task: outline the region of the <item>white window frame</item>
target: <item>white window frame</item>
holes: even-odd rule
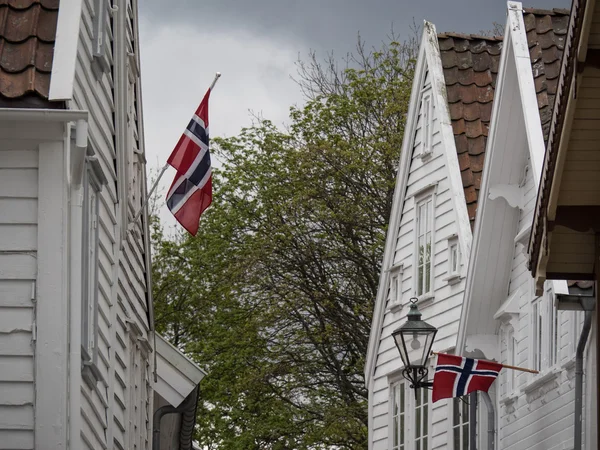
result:
[[[469,431],[470,427],[469,406],[470,396],[467,396],[448,399],[448,405],[451,410],[450,419],[451,417],[451,434],[450,438],[452,443],[453,450],[469,450],[469,441],[470,435]],[[456,436],[458,433],[458,447],[456,444]],[[458,414],[458,424],[457,421],[457,412]]]
[[[505,352],[506,358],[504,361],[505,364],[515,366],[518,352],[518,341],[515,335],[515,331],[512,325],[503,325],[501,331],[503,349]],[[503,384],[502,397],[509,399],[513,397],[516,389],[516,379],[517,373],[513,370],[503,370],[501,372]]]
[[[418,389],[419,400],[415,399],[414,391],[406,380],[397,377],[396,380],[390,383],[390,399],[389,404],[390,430],[388,442],[388,446],[389,450],[429,450],[431,447],[431,403],[430,390],[426,389]],[[398,411],[404,411],[400,414],[396,414],[396,401],[405,400],[403,404],[399,405]],[[404,425],[403,429],[401,426],[402,422]],[[425,403],[421,403],[424,399]]]
[[[422,160],[427,158],[432,155],[433,145],[432,143],[433,139],[433,95],[430,87],[428,87],[422,91],[421,108],[421,116],[422,122],[421,127],[422,133],[422,137],[421,141],[422,149],[420,156]]]
[[[402,293],[403,271],[403,264],[397,264],[392,267],[389,271],[389,284],[390,282],[389,291],[389,310],[394,313],[400,311],[402,308]]]
[[[107,54],[107,38],[106,29],[108,13],[108,8],[112,7],[107,0],[94,0],[93,4],[94,10],[92,36],[92,51],[93,61],[98,68],[100,73],[106,72],[110,69],[110,65]]]
[[[94,385],[101,376],[97,368],[98,354],[98,262],[99,240],[99,199],[102,188],[101,182],[90,164],[90,159],[86,158],[86,170],[84,171],[83,186],[84,196],[83,209],[82,262],[82,320],[81,349],[83,368],[83,378],[89,385]]]
[[[551,369],[559,362],[559,357],[558,353],[560,344],[559,331],[558,312],[554,305],[554,293],[552,289],[546,289],[543,295],[533,299],[531,303],[531,331],[532,367],[542,373],[548,372]]]
[[[461,279],[462,263],[462,254],[461,254],[458,236],[454,234],[447,239],[447,275],[444,281],[451,285],[458,283]]]
[[[434,271],[435,241],[434,235],[435,223],[435,187],[425,190],[415,197],[415,229],[414,231],[415,241],[413,262],[414,266],[414,296],[421,301],[427,300],[433,298],[435,277]],[[430,248],[429,255],[429,262],[421,264],[420,258],[421,238],[423,238],[425,244],[429,243]],[[421,212],[421,207],[426,207],[425,216],[425,228],[421,228],[424,221]],[[429,282],[426,286],[427,280],[427,269],[429,269]],[[421,274],[421,265],[424,271]]]

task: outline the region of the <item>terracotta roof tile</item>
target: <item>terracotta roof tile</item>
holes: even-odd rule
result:
[[[58,14],[59,0],[0,0],[0,107],[10,106],[35,107],[53,107],[62,106],[62,102],[49,102],[48,97]]]
[[[453,130],[469,218],[473,227],[477,209],[477,205],[485,155],[485,149],[491,116],[494,91],[503,43],[501,37],[488,37],[455,33],[439,33],[438,39]],[[558,75],[570,12],[562,9],[544,10],[524,8],[524,18],[541,120],[545,139],[547,139],[550,119],[557,86]]]

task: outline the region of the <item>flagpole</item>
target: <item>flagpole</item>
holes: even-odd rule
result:
[[[216,72],[215,77],[210,86],[209,89],[210,90],[212,91],[216,83],[221,76],[221,74],[220,72]]]
[[[504,368],[521,371],[536,374],[540,373],[539,372],[539,371],[531,369],[516,366],[501,364],[495,362],[483,360],[480,361],[482,361],[491,362],[495,364],[497,364]],[[437,355],[460,356],[458,355],[449,355],[444,353],[434,352],[430,352],[435,355]]]
[[[134,217],[131,223],[135,224],[137,220],[146,206],[158,185],[159,182],[169,165],[170,164],[166,163],[161,170],[151,189],[148,193],[143,202],[140,208]]]

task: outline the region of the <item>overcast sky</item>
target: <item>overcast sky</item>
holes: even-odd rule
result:
[[[144,0],[140,2],[140,44],[146,150],[150,169],[161,168],[217,71],[223,74],[211,96],[210,111],[210,136],[232,136],[251,123],[250,111],[260,114],[278,124],[286,123],[290,105],[302,105],[301,93],[291,77],[295,75],[295,62],[306,57],[311,50],[324,57],[331,51],[340,58],[355,47],[358,32],[369,46],[379,46],[393,28],[396,33],[407,36],[413,20],[420,25],[425,20],[433,22],[438,32],[447,31],[474,33],[492,29],[494,21],[504,25],[506,17],[506,0],[225,0]],[[531,0],[523,5],[547,9],[569,6],[569,0]],[[165,190],[174,176],[170,168],[160,186]],[[162,210],[161,219],[169,218],[169,212]]]

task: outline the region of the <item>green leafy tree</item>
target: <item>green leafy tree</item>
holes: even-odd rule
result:
[[[302,108],[291,108],[289,129],[282,131],[263,118],[233,138],[215,139],[213,151],[224,164],[214,175],[214,203],[203,217],[198,237],[165,238],[158,222],[153,223],[154,252],[153,283],[157,328],[209,373],[202,383],[196,439],[206,448],[249,449],[361,449],[367,447],[367,397],[363,373],[373,309],[414,70],[415,42],[401,43],[392,40],[377,51],[367,51],[361,43],[340,70],[332,57],[322,65],[313,54],[308,63],[299,63],[299,83],[308,100]]]

